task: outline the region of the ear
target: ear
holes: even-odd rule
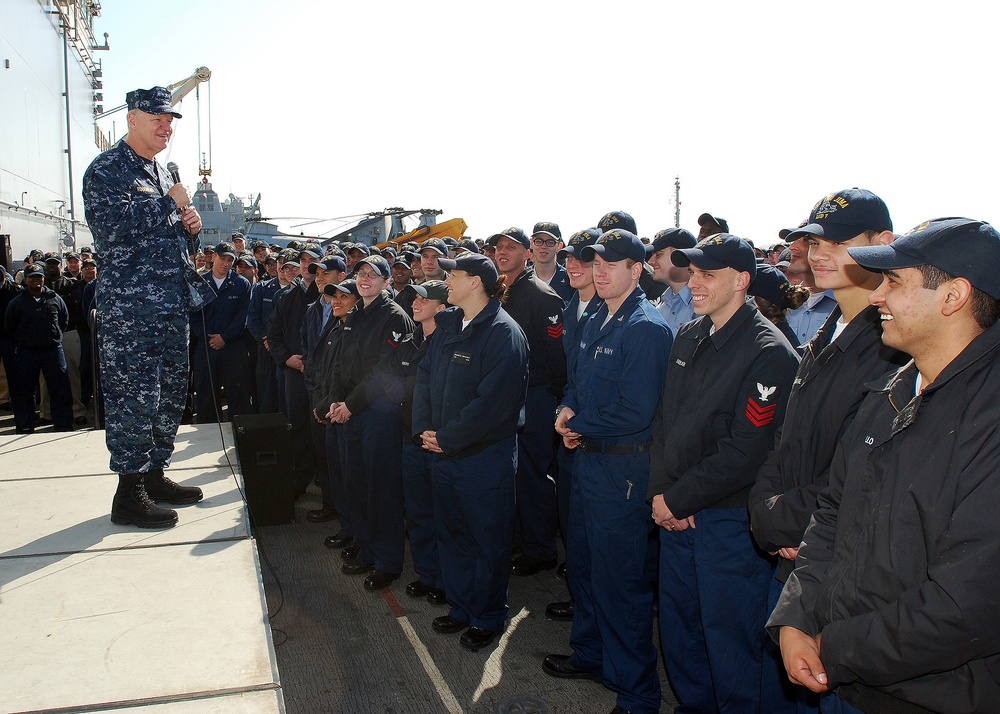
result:
[[[637,280],[640,278],[644,270],[644,262],[639,261],[632,264],[631,269],[632,279]]]
[[[896,236],[890,231],[886,230],[878,234],[874,239],[872,243],[874,245],[887,245],[893,242]]]
[[[735,285],[737,291],[747,291],[751,282],[751,277],[749,273],[745,271],[737,273],[736,287]]]
[[[967,305],[971,308],[973,289],[967,278],[955,278],[941,286],[944,291],[942,306],[942,314],[949,317],[959,312]]]

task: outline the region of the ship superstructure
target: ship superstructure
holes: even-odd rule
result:
[[[4,72],[0,87],[0,225],[0,261],[19,264],[30,249],[55,250],[90,243],[90,233],[84,221],[81,184],[83,172],[97,153],[109,147],[93,121],[103,108],[101,62],[96,53],[108,49],[107,35],[100,44],[95,37],[94,23],[102,11],[99,0],[0,0],[0,72]]]

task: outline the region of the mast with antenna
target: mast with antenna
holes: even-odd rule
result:
[[[675,208],[675,227],[680,228],[680,182],[679,175],[675,177],[675,194],[674,198]]]

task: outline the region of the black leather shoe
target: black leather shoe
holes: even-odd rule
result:
[[[566,578],[566,571],[567,567],[565,562],[561,562],[558,566],[556,570],[556,575],[561,578]]]
[[[556,559],[544,560],[523,554],[512,562],[512,572],[518,575],[527,576],[534,575],[543,570],[552,569],[556,567]]]
[[[144,487],[144,479],[142,474],[119,475],[119,485],[113,500],[111,512],[111,522],[120,525],[133,525],[143,528],[169,528],[176,525],[178,518],[176,511],[158,506],[151,500]]]
[[[357,575],[367,573],[374,570],[374,563],[366,563],[353,559],[344,562],[342,566],[342,572],[349,575]]]
[[[407,594],[413,597],[425,597],[431,589],[430,587],[418,580],[411,582],[406,586],[405,590]]]
[[[545,611],[545,616],[549,619],[556,621],[572,621],[574,613],[574,606],[572,602],[555,602],[548,605]]]
[[[351,560],[355,559],[360,552],[360,546],[355,542],[345,547],[344,547],[341,553],[342,558],[346,560]]]
[[[332,509],[319,509],[317,510],[311,510],[306,513],[306,520],[310,522],[317,523],[327,522],[333,520],[337,517],[336,511]]]
[[[477,651],[491,644],[497,636],[497,632],[476,627],[469,627],[462,635],[460,639],[461,646],[472,651]]]
[[[433,605],[447,605],[448,603],[444,589],[434,588],[429,588],[429,590],[426,597],[428,602]]]
[[[202,490],[197,487],[181,486],[165,476],[162,469],[152,469],[147,473],[143,475],[144,487],[150,499],[156,502],[164,502],[174,505],[188,505],[196,503],[202,500],[203,496]]]
[[[437,632],[445,634],[453,634],[468,628],[468,624],[460,621],[449,615],[436,617],[432,622],[432,628]]]
[[[364,589],[371,591],[376,591],[384,589],[390,585],[395,580],[399,577],[399,573],[393,574],[383,572],[375,569],[364,581]]]
[[[346,535],[339,534],[328,536],[324,539],[324,543],[327,547],[335,549],[340,548],[345,548],[351,546],[354,542],[352,537]]]
[[[590,679],[594,681],[600,682],[602,678],[601,674],[597,673],[577,667],[571,664],[569,655],[550,654],[544,659],[542,668],[548,674],[557,678],[572,679]]]

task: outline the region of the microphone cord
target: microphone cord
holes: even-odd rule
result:
[[[252,508],[240,483],[235,467],[230,458],[224,432],[221,415],[221,408],[218,401],[210,355],[208,351],[211,347],[207,343],[207,323],[203,306],[199,311],[202,324],[202,335],[206,338],[205,347],[206,366],[219,435],[222,446],[222,451],[234,482],[246,508],[250,520],[253,519]],[[258,530],[255,538],[262,561],[266,566],[272,577],[278,590],[278,604],[275,610],[267,613],[269,623],[279,614],[283,607],[285,599],[282,583],[263,546],[260,530]],[[281,640],[274,642],[274,646],[278,647],[285,643],[288,638],[287,633],[271,624],[272,634],[281,634]]]

